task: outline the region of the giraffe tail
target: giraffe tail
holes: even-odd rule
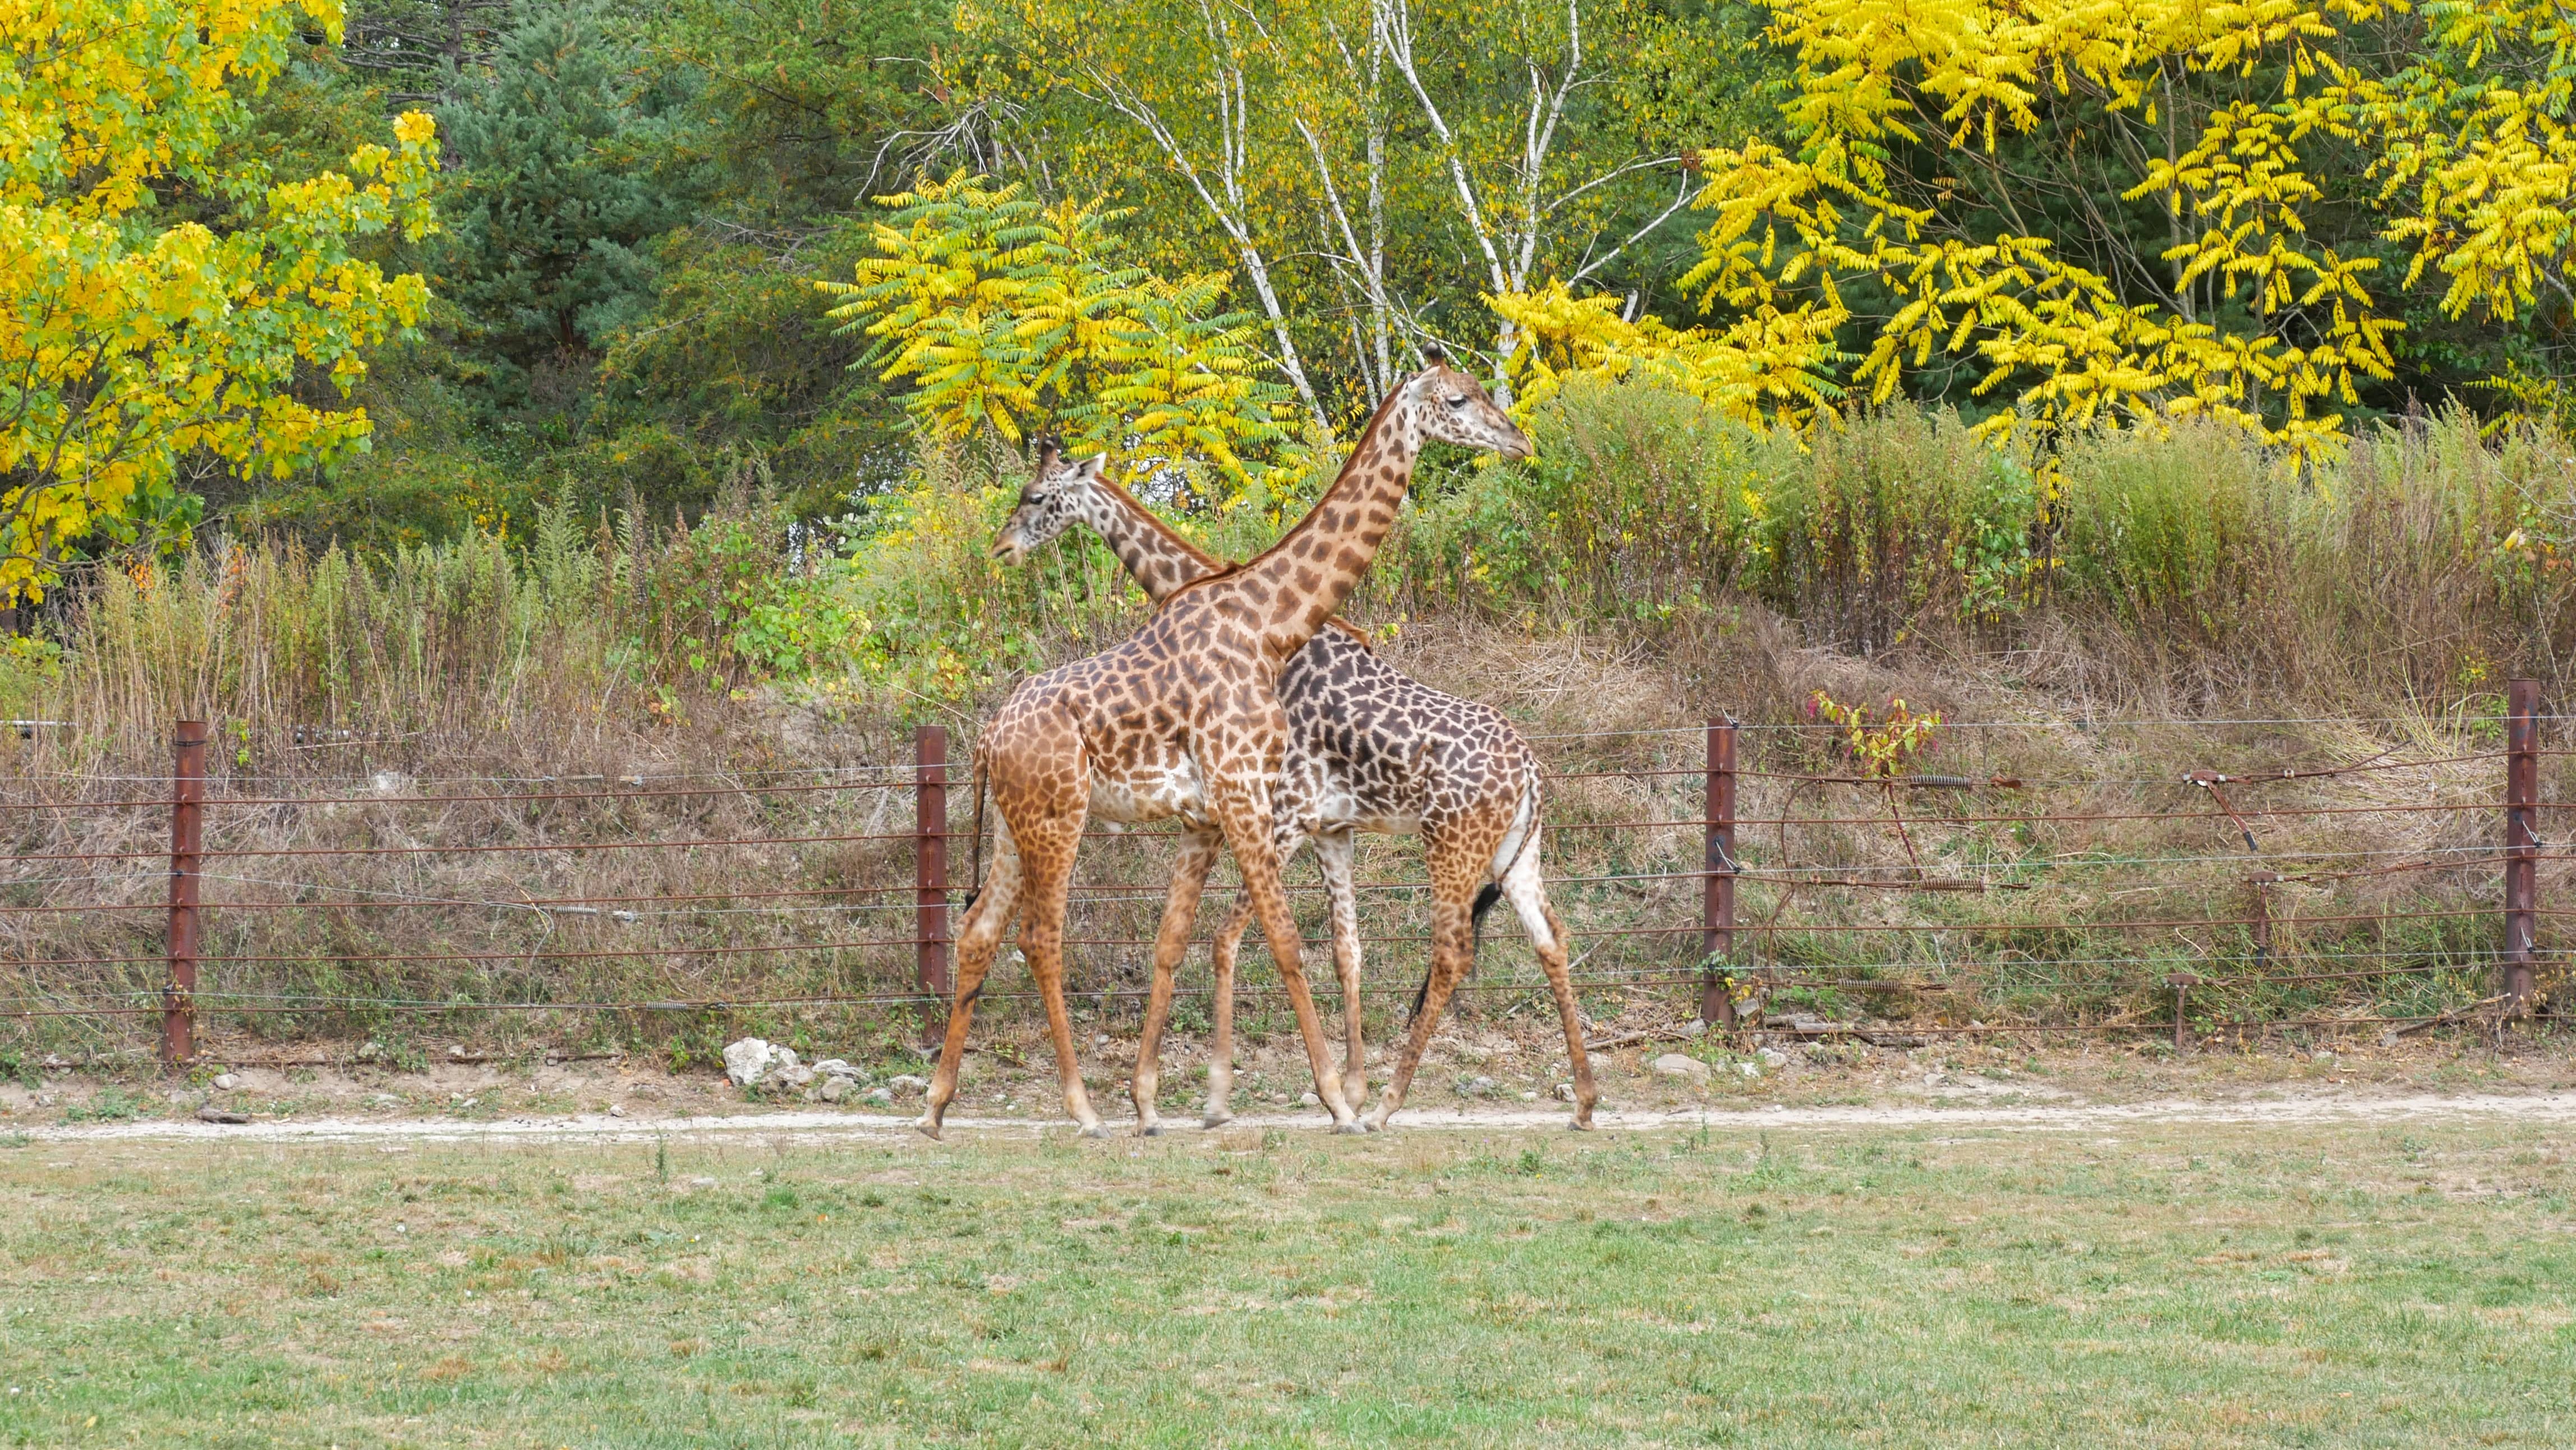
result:
[[[970,887],[960,904],[961,912],[971,909],[980,895],[981,885],[981,857],[983,848],[986,796],[988,782],[983,742],[979,739],[972,754],[972,774],[975,799]]]
[[[1503,893],[1498,883],[1489,882],[1479,890],[1471,908],[1471,953],[1469,971],[1470,976],[1481,948],[1481,934],[1485,920],[1495,905],[1501,900]],[[1417,992],[1407,1016],[1408,1025],[1425,1007],[1430,979],[1430,969],[1426,966],[1426,974],[1417,987]]]

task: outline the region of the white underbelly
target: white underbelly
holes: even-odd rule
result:
[[[1328,781],[1318,793],[1314,829],[1327,832],[1352,831],[1374,834],[1399,835],[1419,835],[1421,828],[1419,813],[1406,810],[1392,809],[1384,802],[1363,800],[1338,782]]]
[[[1201,826],[1209,822],[1204,781],[1195,761],[1185,758],[1173,762],[1128,770],[1112,776],[1095,771],[1091,783],[1089,810],[1091,819],[1106,824],[1141,824],[1179,817],[1186,825]]]

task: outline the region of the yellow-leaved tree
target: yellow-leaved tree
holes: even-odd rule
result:
[[[203,456],[242,472],[286,469],[365,445],[370,425],[362,409],[323,406],[364,373],[361,349],[416,321],[428,295],[419,275],[390,276],[352,252],[353,239],[397,227],[416,238],[432,225],[425,191],[436,165],[431,118],[414,111],[394,122],[392,145],[361,148],[342,172],[277,183],[255,164],[224,159],[224,144],[247,119],[243,96],[279,73],[309,27],[340,34],[341,0],[0,0],[0,39],[12,56],[0,69],[0,603],[41,590],[66,551],[170,494],[180,460]]]
[[[819,281],[820,290],[846,300],[827,315],[880,341],[866,362],[888,380],[913,382],[907,406],[924,426],[943,436],[963,437],[987,427],[1013,443],[1037,429],[1059,429],[1075,454],[1112,451],[1131,475],[1202,462],[1238,484],[1250,478],[1257,459],[1288,438],[1294,398],[1271,378],[1248,314],[1214,311],[1225,290],[1221,273],[1161,279],[1142,267],[1118,265],[1112,224],[1123,216],[1067,201],[1050,207],[978,176],[962,176],[879,200],[894,213],[873,230],[879,256],[859,261],[854,282]]]
[[[2569,139],[2571,7],[2562,0],[2434,0],[2419,11],[2377,0],[2130,0],[1760,0],[1795,71],[1778,136],[1705,152],[1703,261],[1684,281],[1704,305],[1838,326],[1866,349],[1851,379],[1875,402],[1909,391],[1947,397],[1954,377],[2008,428],[2013,414],[2068,426],[2197,413],[2235,421],[2298,453],[2334,440],[2361,386],[2393,376],[2410,287],[2438,281],[2440,315],[2512,323],[2552,292],[2564,306],[2575,151]],[[2382,275],[2390,253],[2404,261],[2403,276]]]

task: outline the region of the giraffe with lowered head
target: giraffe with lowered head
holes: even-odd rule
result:
[[[1281,867],[1313,840],[1328,890],[1334,951],[1344,1004],[1343,1093],[1355,1105],[1367,1097],[1359,987],[1361,959],[1353,869],[1353,832],[1421,834],[1433,889],[1433,966],[1415,1010],[1425,1040],[1454,984],[1471,968],[1476,923],[1497,900],[1509,900],[1536,948],[1564,1025],[1575,1094],[1574,1127],[1589,1127],[1596,1096],[1567,965],[1567,933],[1547,900],[1540,862],[1540,773],[1534,752],[1500,711],[1423,686],[1372,653],[1360,632],[1335,618],[1290,660],[1279,678],[1279,695],[1290,727],[1285,765],[1273,789],[1273,839]],[[1232,567],[1184,538],[1106,476],[1099,456],[1070,463],[1049,450],[993,545],[996,555],[1017,566],[1079,522],[1098,533],[1151,599],[1159,603],[1189,583]],[[1249,892],[1240,892],[1214,943],[1214,1027],[1204,1124],[1212,1128],[1231,1118],[1233,974],[1239,944],[1254,911]],[[1399,1109],[1421,1055],[1417,1046],[1404,1053],[1375,1123]],[[1139,1059],[1155,1058],[1162,1018],[1150,1015]]]
[[[1340,1132],[1363,1130],[1331,1069],[1275,854],[1270,793],[1287,751],[1288,724],[1276,690],[1281,670],[1351,594],[1394,521],[1422,443],[1432,437],[1517,458],[1529,455],[1529,442],[1473,380],[1437,357],[1384,400],[1326,495],[1277,544],[1253,560],[1175,591],[1147,625],[1115,648],[1038,675],[1018,686],[976,744],[976,768],[998,816],[991,871],[967,913],[958,939],[955,996],[920,1129],[935,1137],[953,1098],[973,1005],[1012,920],[1045,1008],[1066,1107],[1087,1135],[1106,1135],[1083,1084],[1063,991],[1063,923],[1077,847],[1088,818],[1134,824],[1177,818],[1183,841],[1155,948],[1156,973],[1149,1022],[1167,1014],[1171,976],[1186,948],[1203,884],[1220,847],[1233,853],[1300,1025],[1318,1092]],[[1156,1132],[1154,1063],[1140,1059],[1134,1082],[1142,1131]]]

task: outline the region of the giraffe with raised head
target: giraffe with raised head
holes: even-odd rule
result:
[[[1516,458],[1529,455],[1529,442],[1473,380],[1436,357],[1382,402],[1334,483],[1308,515],[1262,556],[1177,590],[1143,628],[1115,648],[1034,676],[1016,689],[976,743],[976,769],[997,815],[993,864],[960,929],[954,1000],[920,1128],[935,1138],[951,1102],[973,1009],[1006,927],[1013,921],[1045,1010],[1067,1111],[1088,1135],[1106,1135],[1084,1087],[1063,993],[1063,923],[1077,846],[1090,817],[1130,824],[1176,818],[1183,842],[1157,938],[1149,1025],[1168,1015],[1171,977],[1186,947],[1205,880],[1221,848],[1233,853],[1302,1031],[1317,1090],[1339,1131],[1362,1131],[1330,1065],[1283,887],[1272,832],[1271,790],[1286,753],[1288,725],[1276,691],[1281,670],[1349,597],[1393,523],[1423,441],[1435,438]],[[1156,1132],[1154,1061],[1141,1059],[1134,1080],[1141,1130]]]
[[[1573,1126],[1589,1128],[1596,1097],[1567,963],[1567,934],[1547,899],[1540,863],[1540,773],[1535,753],[1500,711],[1426,687],[1373,654],[1358,630],[1335,618],[1286,664],[1278,685],[1289,728],[1287,755],[1272,796],[1274,849],[1282,868],[1312,840],[1327,884],[1334,953],[1344,1004],[1343,1094],[1355,1104],[1367,1097],[1359,982],[1362,962],[1353,871],[1353,832],[1421,834],[1433,887],[1434,964],[1414,1010],[1425,1042],[1451,990],[1472,964],[1476,926],[1495,901],[1508,899],[1532,942],[1560,1009],[1576,1096]],[[1186,539],[1105,476],[1101,457],[1067,462],[1049,448],[994,543],[996,555],[1017,566],[1078,522],[1092,528],[1157,604],[1190,583],[1232,567]],[[1205,1126],[1215,1127],[1231,1118],[1233,975],[1239,944],[1254,912],[1249,892],[1240,892],[1214,943],[1214,1020]],[[1404,1054],[1374,1123],[1399,1109],[1422,1051],[1415,1045]],[[1140,1058],[1157,1052],[1151,1020]],[[1462,963],[1456,927],[1467,924]]]

